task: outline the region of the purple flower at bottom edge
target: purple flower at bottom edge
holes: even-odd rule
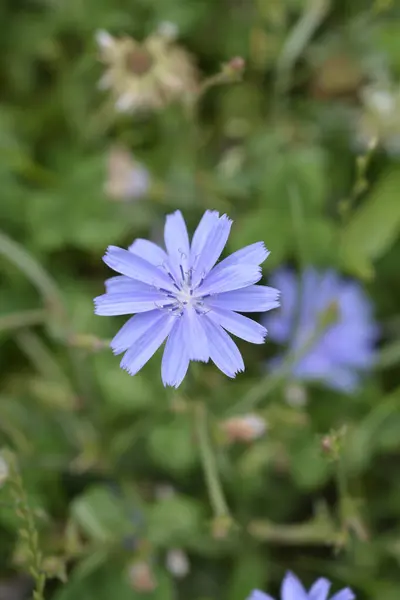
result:
[[[372,306],[359,283],[353,280],[348,280],[331,270],[320,272],[309,266],[298,278],[294,272],[287,269],[281,269],[271,276],[272,285],[278,286],[282,295],[282,307],[262,323],[268,327],[270,339],[281,344],[286,343],[293,352],[300,351],[317,331],[324,314],[331,308],[335,314],[332,323],[327,325],[315,342],[293,366],[292,375],[295,380],[318,380],[323,382],[329,387],[343,391],[350,392],[356,389],[359,383],[360,373],[370,369],[375,359],[374,347],[378,334],[378,328],[373,316]],[[273,366],[278,365],[283,357],[272,361]]]
[[[127,251],[110,245],[103,260],[111,268],[122,275],[106,280],[106,294],[95,299],[95,312],[99,315],[123,315],[135,313],[120,330],[110,344],[115,354],[126,352],[120,366],[134,376],[167,339],[162,361],[162,378],[164,385],[179,386],[185,376],[190,360],[208,362],[210,358],[222,372],[231,378],[244,369],[243,357],[227,332],[255,344],[263,344],[267,331],[262,325],[236,312],[263,312],[279,306],[279,292],[271,287],[255,285],[262,277],[260,265],[269,254],[262,242],[255,243],[234,253],[216,265],[228,239],[232,221],[225,215],[221,216],[215,211],[206,211],[199,224],[190,243],[184,219],[180,211],[167,216],[164,233],[166,251],[148,240],[137,238]]]
[[[323,578],[318,579],[311,587],[309,591],[307,592],[298,578],[292,573],[288,571],[282,583],[280,600],[329,600],[328,597],[331,584],[327,579]],[[351,589],[344,588],[329,599],[332,600],[354,600],[355,596]],[[271,596],[255,589],[246,600],[275,600]]]

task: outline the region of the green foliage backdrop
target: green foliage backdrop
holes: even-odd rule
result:
[[[54,600],[144,600],[244,600],[255,587],[276,595],[285,570],[292,569],[308,584],[322,574],[341,586],[352,586],[359,600],[397,600],[400,596],[400,162],[400,12],[395,2],[356,0],[2,0],[0,8],[0,428],[4,459],[0,504],[0,573],[3,599],[31,597],[30,571],[38,585],[46,572],[45,597]],[[165,215],[180,208],[192,231],[206,207],[225,212],[235,220],[228,251],[262,239],[272,253],[264,266],[266,278],[279,265],[332,267],[363,282],[373,301],[382,332],[377,363],[355,395],[338,394],[316,385],[300,387],[287,379],[275,382],[263,364],[279,350],[268,340],[265,346],[240,345],[247,371],[232,382],[211,365],[194,367],[178,391],[161,386],[159,353],[134,379],[124,372],[106,344],[124,320],[94,316],[92,298],[103,293],[103,280],[110,275],[100,259],[109,244],[127,247],[136,236],[160,240]],[[104,70],[94,38],[99,30],[143,40],[165,21],[177,26],[179,44],[194,56],[204,91],[193,112],[175,103],[146,115],[118,114],[97,84]],[[116,143],[124,146],[150,173],[150,187],[142,199],[116,200],[107,191],[109,152]],[[268,424],[266,435],[247,443],[232,443],[222,424],[257,391],[257,413]],[[202,465],[209,462],[225,497],[210,496]],[[247,61],[241,77],[226,76],[225,66],[235,56]],[[373,105],[370,90],[381,93]]]

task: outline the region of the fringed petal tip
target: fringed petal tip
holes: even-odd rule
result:
[[[263,241],[261,241],[257,243],[259,245],[260,259],[261,257],[261,253],[264,257],[260,262],[259,264],[262,264],[269,256],[271,252],[268,249]]]
[[[97,315],[99,315],[99,308],[102,304],[102,300],[104,295],[99,295],[101,296],[98,296],[93,299],[94,309],[94,313]]]

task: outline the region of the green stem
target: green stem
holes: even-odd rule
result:
[[[73,395],[73,391],[68,379],[62,369],[49,350],[38,335],[27,329],[24,329],[16,334],[16,342],[24,353],[30,360],[38,372],[47,380],[59,382],[67,390],[69,394]]]
[[[72,332],[66,308],[61,294],[56,283],[43,267],[19,244],[0,231],[0,255],[4,256],[21,271],[36,288],[42,296],[47,307],[53,317],[53,323],[54,327],[53,336],[63,341],[68,340]],[[80,358],[73,349],[68,349],[68,354],[71,365],[73,369],[77,384],[83,395],[88,397],[92,394],[89,383],[87,369]]]
[[[342,200],[339,205],[339,210],[343,221],[346,223],[353,207],[360,195],[364,193],[369,188],[369,183],[367,177],[367,173],[372,159],[378,143],[377,138],[371,138],[365,153],[359,155],[356,160],[356,177],[352,188],[349,197]]]
[[[344,542],[342,532],[336,530],[330,518],[327,519],[316,518],[311,521],[303,523],[287,525],[283,524],[278,524],[268,521],[251,521],[248,527],[249,533],[256,539],[282,545],[296,546],[331,545],[339,548]]]
[[[21,245],[14,241],[1,231],[0,234],[0,255],[4,256],[19,269],[36,288],[43,297],[49,308],[53,310],[60,320],[65,321],[66,314],[65,309],[61,295],[56,284],[50,276],[43,268]]]
[[[287,39],[277,63],[277,71],[275,91],[278,102],[287,92],[290,85],[292,71],[295,64],[301,55],[316,30],[320,25],[328,12],[330,5],[330,0],[310,0],[307,4],[305,11],[290,33]]]
[[[392,367],[400,362],[400,340],[396,340],[396,341],[386,345],[381,350],[377,359],[377,361],[374,367],[376,369],[384,369]]]
[[[218,471],[215,454],[212,447],[209,435],[207,414],[207,410],[204,404],[198,403],[195,408],[195,424],[200,453],[203,468],[210,499],[215,518],[229,518],[230,516],[228,507],[224,495]]]
[[[18,329],[43,323],[46,319],[46,311],[42,309],[33,309],[11,313],[0,317],[0,332]]]
[[[301,197],[297,186],[290,184],[288,189],[289,193],[289,201],[293,227],[293,231],[295,238],[299,258],[299,262],[302,272],[308,265],[308,253],[306,245],[306,237],[304,234],[305,229],[304,226],[305,221]]]
[[[348,529],[350,524],[349,520],[351,515],[349,513],[350,497],[348,487],[348,479],[342,454],[340,453],[336,461],[336,482],[338,498],[339,512],[339,517],[343,533],[347,536]]]
[[[44,591],[46,580],[46,576],[43,570],[43,558],[40,549],[38,531],[36,526],[34,514],[29,504],[27,495],[19,469],[16,458],[11,452],[5,452],[4,455],[9,468],[9,472],[8,481],[15,506],[15,511],[21,521],[22,527],[19,531],[22,538],[26,541],[29,552],[29,570],[35,582],[35,588],[33,595],[33,600],[44,600]]]

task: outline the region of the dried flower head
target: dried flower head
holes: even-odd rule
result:
[[[107,179],[104,186],[106,195],[114,200],[121,201],[128,201],[142,198],[148,192],[150,185],[150,175],[147,169],[133,158],[130,152],[122,146],[115,145],[110,148],[107,159]]]
[[[192,57],[184,48],[174,43],[170,28],[163,27],[140,43],[129,37],[115,38],[105,31],[99,31],[96,36],[100,51],[100,59],[108,68],[98,84],[101,89],[109,89],[114,97],[116,110],[123,112],[133,112],[143,110],[158,110],[176,100],[187,103],[197,91],[197,72]]]

